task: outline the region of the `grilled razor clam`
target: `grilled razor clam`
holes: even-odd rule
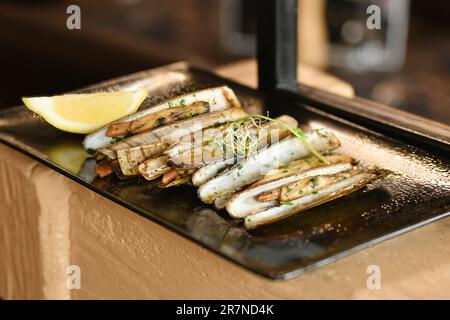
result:
[[[133,121],[116,123],[112,124],[107,130],[106,135],[110,137],[116,137],[126,135],[135,134],[149,130],[181,120],[210,112],[211,107],[208,102],[199,101],[190,105],[177,107],[174,107],[154,113]]]
[[[195,169],[183,170],[172,168],[172,169],[165,173],[162,178],[161,180],[161,184],[163,185],[167,185],[173,181],[182,177],[187,176],[191,176],[195,171]]]
[[[231,193],[217,198],[214,200],[214,208],[218,210],[220,210],[225,209],[227,204],[231,198],[235,195],[235,193]]]
[[[245,162],[236,164],[233,168],[222,173],[200,186],[198,190],[199,198],[206,203],[211,203],[218,197],[229,194],[242,188],[243,187],[252,183],[259,179],[271,169],[275,169],[292,161],[308,156],[311,150],[306,146],[302,140],[295,136],[283,140],[254,155],[250,156]],[[338,139],[332,133],[325,129],[316,129],[306,133],[305,137],[308,144],[318,152],[330,151],[340,146]]]
[[[331,154],[323,156],[324,162],[314,156],[310,156],[291,162],[286,165],[276,169],[271,170],[263,177],[254,183],[252,187],[267,183],[276,180],[298,174],[299,172],[303,172],[307,170],[327,165],[347,162],[349,163],[356,164],[355,160],[349,156],[337,153],[331,153]]]
[[[246,216],[244,223],[245,229],[250,229],[254,228],[281,220],[300,212],[324,203],[349,194],[361,188],[378,176],[375,173],[362,171],[358,169],[351,169],[351,170],[337,174],[332,178],[328,180],[328,183],[318,190],[305,195],[286,203],[278,203],[269,208]]]
[[[168,184],[172,181],[176,179],[179,175],[179,172],[174,168],[172,168],[172,169],[166,172],[163,176],[161,180],[161,182],[163,185],[167,185]]]
[[[112,165],[113,170],[117,177],[121,180],[126,180],[132,178],[129,176],[127,176],[122,173],[119,162],[117,159],[115,160],[110,161],[111,167]]]
[[[162,178],[159,187],[162,188],[167,188],[180,185],[183,184],[190,184],[192,175],[195,171],[195,169],[185,170],[178,170],[174,168],[172,168],[172,169],[165,173]]]
[[[129,176],[138,175],[139,173],[138,169],[138,165],[148,159],[156,156],[160,154],[171,145],[167,142],[157,142],[157,143],[140,146],[126,149],[122,149],[117,152],[117,156],[120,166],[122,173]]]
[[[272,206],[278,203],[276,200],[280,200],[280,197],[284,198],[287,194],[294,198],[294,190],[299,194],[299,188],[292,186],[288,188],[291,184],[320,175],[325,175],[334,174],[351,169],[352,165],[353,159],[347,156],[338,154],[324,156],[326,163],[320,161],[315,157],[310,157],[294,161],[283,167],[271,171],[265,176],[249,187],[233,196],[227,204],[226,208],[229,214],[235,218],[243,218],[252,213]],[[284,187],[284,195],[279,195]]]
[[[232,158],[240,158],[245,157],[247,140],[255,140],[255,152],[268,146],[272,141],[277,142],[282,139],[291,134],[291,132],[288,128],[297,128],[298,123],[294,118],[284,115],[276,118],[277,122],[266,122],[262,124],[260,128],[253,126],[251,120],[246,121],[250,128],[245,128],[245,136],[238,136],[242,133],[239,130],[235,132],[234,123],[228,124],[231,130],[223,132],[219,137],[213,137],[212,143],[196,147],[177,154],[170,155],[170,161],[173,166],[181,168],[197,168],[205,166],[205,165]],[[241,151],[238,147],[234,147],[236,139],[241,139],[240,143],[242,144]],[[284,123],[284,125],[278,122]]]
[[[113,123],[120,123],[134,121],[148,115],[173,107],[178,107],[184,105],[190,105],[198,101],[203,101],[208,102],[211,107],[211,112],[221,111],[233,107],[241,107],[241,105],[233,90],[226,86],[220,86],[222,87],[209,88],[186,94],[177,97],[164,102],[157,105],[137,112],[122,118]],[[112,139],[106,135],[107,131],[111,124],[109,124],[84,137],[83,146],[87,149],[96,150],[109,145],[112,144]]]
[[[191,180],[191,176],[189,175],[184,175],[186,176],[182,176],[178,177],[174,180],[167,184],[159,184],[159,188],[168,188],[183,185],[190,185]]]
[[[102,178],[107,176],[111,174],[113,172],[113,168],[111,165],[110,161],[108,159],[104,159],[102,160],[96,164],[95,169],[97,175]]]
[[[200,168],[193,174],[192,179],[193,184],[198,187],[214,177],[215,176],[220,172],[230,166],[230,164],[228,164],[229,160],[224,160],[211,164],[210,164]]]
[[[167,165],[168,157],[164,155],[153,158],[149,159],[145,161],[138,166],[138,169],[141,175],[147,180],[153,180],[158,178],[173,168]]]
[[[231,108],[223,111],[205,114],[197,117],[184,120],[161,127],[132,136],[106,147],[99,149],[98,152],[103,154],[112,159],[116,159],[118,150],[134,147],[146,144],[150,144],[162,141],[167,141],[173,143],[177,142],[184,136],[189,135],[196,131],[219,124],[239,119],[244,117],[248,114],[241,108]]]
[[[207,128],[201,131],[200,135],[198,131],[190,135],[194,136],[188,141],[176,144],[165,151],[164,153],[170,157],[192,149],[203,144],[203,141],[210,141],[214,137],[222,133],[224,129],[229,125],[226,124],[222,124],[215,127]]]
[[[216,176],[220,173],[232,167],[236,159],[227,159],[215,163],[209,164],[205,166],[200,168],[193,174],[192,178],[192,182],[194,186],[198,187]]]
[[[341,162],[343,165],[331,169],[331,172],[335,172],[332,170],[346,170],[352,167],[351,164],[354,160],[348,156],[335,154],[330,156],[324,156],[325,162],[321,162],[317,157],[311,157],[304,159],[294,161],[285,166],[280,169],[273,169],[265,176],[243,191],[244,192],[251,188],[270,181],[277,180],[291,176],[298,176],[307,170],[313,169],[327,164],[330,165]],[[216,209],[223,209],[227,207],[229,201],[235,198],[237,192],[232,192],[232,193],[219,197],[214,200],[214,205]],[[277,195],[279,194],[280,190],[273,190],[272,192]],[[249,205],[246,203],[239,203],[238,206],[243,205]],[[245,196],[244,199],[239,200],[249,200]],[[232,205],[235,210],[237,205]],[[273,199],[266,199],[267,202]],[[260,197],[257,201],[261,201]],[[245,213],[240,211],[242,215]],[[258,202],[260,206],[262,205]]]
[[[214,177],[227,168],[234,164],[235,160],[233,159],[222,160],[211,164],[209,164],[200,168],[193,174],[192,179],[193,184],[198,187]],[[280,117],[281,118],[284,116]]]

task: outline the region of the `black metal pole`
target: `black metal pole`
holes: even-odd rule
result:
[[[288,89],[298,91],[297,80],[297,0],[258,0],[257,52],[258,68],[258,84],[261,91],[269,93],[278,88]]]

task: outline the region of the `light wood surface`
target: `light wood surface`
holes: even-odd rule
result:
[[[0,145],[0,277],[0,299],[26,298],[87,299],[130,298],[163,299],[266,299],[403,298],[450,298],[450,218],[441,220],[364,250],[331,264],[288,281],[272,281],[254,274],[186,239],[120,206],[8,147]],[[66,289],[67,269],[68,265],[79,265],[81,272],[81,289]],[[367,289],[367,267],[375,264],[381,269],[381,289]],[[255,84],[255,73],[233,74],[233,65],[218,70],[222,75]],[[252,70],[252,62],[240,66],[239,70]]]

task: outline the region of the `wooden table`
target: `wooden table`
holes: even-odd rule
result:
[[[244,269],[173,232],[118,205],[22,154],[0,144],[0,299],[26,298],[83,299],[137,298],[158,299],[314,299],[347,298],[351,299],[404,298],[450,298],[450,218],[444,219],[351,255],[336,262],[288,281],[272,281]],[[353,94],[351,87],[337,79],[312,69],[300,68],[300,81],[348,96]],[[253,86],[256,82],[255,61],[247,61],[216,70],[221,74]],[[381,289],[367,289],[367,268],[372,265],[380,266],[381,273]],[[68,269],[72,265],[80,266],[80,289],[67,289]]]

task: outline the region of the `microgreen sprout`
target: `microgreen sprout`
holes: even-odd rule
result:
[[[270,137],[270,127],[262,125],[270,121],[284,127],[295,136],[302,140],[307,149],[322,162],[326,163],[325,158],[310,145],[306,138],[305,132],[300,128],[294,128],[282,121],[262,115],[252,114],[235,121],[229,122],[221,134],[206,142],[203,151],[212,155],[217,150],[221,150],[226,158],[227,151],[232,157],[243,158],[245,162],[250,156],[257,153],[268,146],[261,141],[264,136]]]
[[[252,119],[260,119],[276,123],[283,126],[293,134],[302,140],[302,141],[310,152],[316,157],[317,157],[320,162],[325,163],[327,163],[326,162],[325,158],[310,145],[306,138],[306,134],[305,133],[301,128],[297,127],[298,128],[293,128],[286,124],[285,122],[274,119],[267,116],[254,114],[254,115],[247,116]]]
[[[263,128],[261,125],[263,121],[259,119],[245,118],[230,122],[219,136],[212,138],[206,145],[213,148],[208,150],[210,152],[214,149],[222,150],[223,154],[229,153],[231,155],[238,158],[243,158],[245,159],[261,150],[260,141],[260,133]]]

